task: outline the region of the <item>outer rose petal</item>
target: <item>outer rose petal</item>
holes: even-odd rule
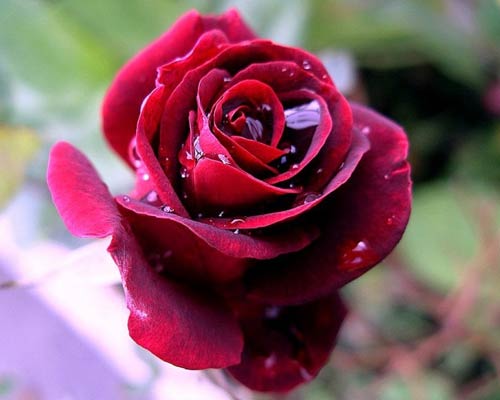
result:
[[[130,335],[137,343],[165,361],[184,368],[193,369],[222,368],[239,362],[243,344],[241,332],[231,312],[216,294],[194,287],[190,287],[176,283],[155,272],[146,261],[132,233],[122,229],[114,237],[109,249],[120,270],[128,307],[131,312],[128,323]]]
[[[315,210],[325,222],[320,238],[305,250],[292,256],[284,256],[260,265],[257,269],[252,270],[247,282],[251,297],[275,304],[295,304],[314,299],[344,285],[359,276],[378,263],[389,254],[401,238],[409,218],[411,207],[411,189],[410,168],[407,162],[408,142],[405,133],[398,125],[376,113],[360,105],[352,104],[355,128],[368,136],[371,147],[363,158],[348,182],[332,195],[330,200],[318,206]]]
[[[106,185],[101,180],[97,172],[84,155],[70,144],[65,142],[59,142],[51,149],[47,174],[47,181],[54,203],[66,226],[72,234],[82,237],[102,237],[109,236],[120,222],[120,215]]]
[[[154,271],[152,267],[145,261],[144,256],[135,239],[130,233],[127,221],[122,218],[111,195],[86,157],[71,145],[62,142],[53,147],[51,154],[48,171],[48,182],[56,207],[68,228],[74,235],[100,237],[114,234],[109,250],[120,270],[128,306],[130,310],[129,327],[131,337],[163,360],[181,367],[193,369],[220,368],[238,363],[243,345],[241,332],[231,312],[215,294],[186,287],[169,280]]]
[[[298,385],[314,378],[327,361],[335,343],[337,335],[347,311],[338,294],[334,293],[315,302],[293,307],[267,307],[246,302],[236,309],[245,337],[245,345],[241,363],[228,369],[233,376],[242,383],[253,390],[264,391],[284,392],[292,389]]]
[[[202,16],[196,11],[191,11],[180,17],[170,29],[155,41],[144,49],[133,58],[120,70],[105,96],[102,108],[103,130],[108,141],[113,148],[129,165],[130,161],[127,156],[128,145],[134,134],[141,104],[143,100],[154,87],[157,67],[184,55],[191,50],[198,39],[205,32],[215,29],[221,29],[232,43],[254,38],[254,34],[246,25],[235,10],[231,10],[218,17]]]

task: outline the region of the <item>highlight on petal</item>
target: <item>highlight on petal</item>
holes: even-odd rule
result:
[[[234,43],[256,37],[239,16],[237,12],[233,10],[219,16],[203,16],[194,10],[185,14],[166,32],[131,59],[117,74],[105,97],[102,107],[102,120],[104,133],[110,145],[126,162],[130,164],[127,154],[128,145],[134,133],[141,104],[146,95],[153,90],[158,67],[188,53],[203,33],[216,29],[220,30]]]
[[[325,221],[321,228],[321,236],[307,250],[290,256],[282,256],[268,262],[264,262],[250,271],[247,277],[247,285],[253,298],[277,304],[293,304],[311,300],[342,286],[359,276],[378,263],[390,253],[399,241],[407,225],[411,208],[411,190],[410,167],[406,160],[408,151],[408,140],[402,128],[384,117],[362,106],[353,103],[354,129],[366,136],[370,143],[370,149],[364,156],[349,180],[326,201],[313,210]]]
[[[312,380],[326,363],[335,344],[338,333],[347,311],[338,293],[334,293],[314,302],[298,306],[282,307],[257,304],[246,301],[234,306],[239,321],[243,331],[245,342],[241,363],[228,368],[229,373],[236,379],[252,390],[267,392],[286,392],[301,384]]]
[[[55,205],[68,230],[74,235],[82,237],[104,237],[110,235],[120,222],[120,216],[113,199],[107,187],[100,178],[97,172],[86,157],[78,150],[68,143],[59,141],[51,150],[47,173],[47,182]]]
[[[147,349],[162,360],[183,368],[192,369],[223,368],[239,362],[243,344],[241,331],[230,309],[216,294],[205,288],[189,287],[158,274],[145,259],[144,255],[132,233],[124,227],[116,232],[108,249],[120,270],[126,299],[130,314],[128,324],[130,336],[141,346]]]

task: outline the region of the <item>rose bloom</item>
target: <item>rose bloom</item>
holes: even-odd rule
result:
[[[129,194],[113,197],[85,156],[68,143],[57,143],[51,152],[47,179],[56,207],[69,230],[79,237],[112,237],[109,250],[120,271],[130,315],[128,325],[132,339],[164,361],[189,369],[224,368],[242,384],[259,391],[287,391],[315,377],[328,359],[346,312],[337,290],[381,261],[398,243],[408,221],[411,202],[410,169],[407,160],[408,141],[401,127],[364,106],[349,103],[338,91],[325,68],[315,56],[303,50],[259,39],[245,24],[234,9],[220,16],[203,16],[192,10],[180,18],[173,27],[134,57],[120,70],[105,97],[102,108],[103,128],[107,141],[136,174],[136,184]]]

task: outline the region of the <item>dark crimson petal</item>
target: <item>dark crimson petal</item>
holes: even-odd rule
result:
[[[62,142],[53,147],[50,158],[48,172],[48,183],[56,206],[68,228],[74,235],[83,236],[103,237],[113,234],[113,239],[108,249],[119,267],[128,307],[131,313],[129,319],[129,328],[131,337],[163,360],[181,367],[193,369],[218,368],[226,367],[239,362],[243,345],[241,332],[232,313],[215,294],[186,287],[168,280],[157,273],[153,269],[145,260],[142,251],[131,234],[127,223],[121,216],[112,197],[92,166],[83,154],[67,143]]]
[[[155,190],[162,203],[166,204],[175,209],[179,215],[189,216],[173,187],[172,182],[173,173],[169,173],[165,174],[151,146],[152,141],[157,132],[165,101],[165,90],[164,86],[160,85],[148,95],[143,104],[139,118],[136,137],[137,153],[140,159],[141,166],[137,170],[137,178],[136,189],[145,183],[148,185],[148,190]],[[173,160],[164,161],[164,165],[173,164]],[[141,193],[141,196],[146,193]]]
[[[287,150],[282,150],[278,148],[270,146],[260,142],[242,137],[235,136],[231,139],[240,146],[247,151],[251,153],[258,158],[263,162],[267,164],[273,161],[286,154],[287,154]]]
[[[281,197],[292,194],[300,193],[301,188],[293,188],[287,189],[274,186],[268,184],[231,165],[219,162],[206,158],[201,158],[192,171],[190,176],[191,180],[192,188],[188,195],[192,197],[194,201],[200,209],[213,210],[223,210],[231,213],[235,211],[253,209],[256,205],[275,201]]]
[[[202,16],[196,11],[191,11],[179,18],[175,24],[165,33],[135,56],[120,70],[109,89],[105,97],[102,108],[103,129],[108,141],[113,148],[129,165],[130,161],[127,156],[128,145],[135,132],[137,119],[142,101],[154,87],[157,67],[169,62],[178,57],[183,56],[191,50],[198,39],[205,32],[216,29],[221,30],[228,38],[230,42],[237,42],[254,38],[254,34],[244,23],[236,11],[231,10],[220,16]]]
[[[206,247],[216,250],[218,254],[239,259],[257,259],[261,260],[274,258],[280,255],[301,250],[306,247],[318,237],[318,230],[313,226],[305,224],[299,227],[289,226],[286,230],[273,232],[272,236],[258,235],[249,236],[242,233],[236,234],[231,230],[220,229],[208,224],[181,217],[173,213],[165,212],[148,204],[127,198],[117,197],[116,201],[120,204],[122,211],[137,229],[144,231],[144,240],[159,241],[174,250],[178,236],[164,233],[181,231],[190,243],[197,243],[197,246],[190,246],[193,252]],[[207,268],[214,268],[213,274],[217,273],[217,258],[207,257]],[[209,266],[208,261],[213,262]]]
[[[232,82],[236,83],[248,79],[258,79],[271,86],[278,95],[296,90],[306,89],[319,95],[326,101],[331,119],[333,123],[332,131],[322,149],[318,159],[315,163],[315,167],[321,171],[307,187],[311,190],[320,190],[332,177],[333,173],[337,171],[346,156],[351,144],[352,114],[349,105],[343,96],[332,86],[318,79],[302,68],[298,68],[296,64],[282,61],[272,61],[272,62],[252,64],[235,75]]]
[[[295,207],[282,211],[264,214],[248,216],[237,223],[233,223],[234,220],[227,218],[219,218],[212,220],[202,219],[217,227],[226,228],[235,227],[241,229],[250,229],[263,228],[294,219],[318,206],[322,202],[348,181],[358,165],[363,156],[369,149],[370,145],[366,137],[356,131],[353,136],[353,140],[351,148],[344,162],[343,168],[337,173],[323,190],[319,192],[311,192],[305,191],[301,194]]]
[[[300,384],[312,380],[326,363],[335,344],[338,333],[347,311],[338,294],[334,293],[317,301],[299,306],[283,307],[265,306],[244,302],[235,307],[238,318],[243,331],[245,344],[241,364],[227,368],[231,375],[246,386],[253,390],[265,392],[286,392]]]
[[[127,303],[130,313],[128,324],[130,335],[139,345],[147,349],[162,360],[180,367],[191,369],[219,368],[228,366],[239,362],[243,344],[241,332],[230,310],[214,293],[198,288],[191,288],[173,281],[155,272],[145,259],[141,249],[132,234],[123,228],[116,232],[108,249],[120,270]]]
[[[318,59],[312,55],[301,50],[277,45],[269,41],[263,40],[252,40],[228,46],[223,46],[219,54],[198,67],[187,72],[183,79],[172,93],[167,102],[162,120],[160,138],[181,138],[187,129],[188,114],[196,107],[196,98],[200,80],[212,70],[217,68],[233,73],[256,63],[263,63],[267,61],[278,61],[296,67],[294,62],[301,63],[305,60],[311,63],[299,69],[304,73],[299,76],[286,71],[281,72],[280,79],[284,88],[287,84],[289,88],[308,88],[322,95],[325,90],[334,94],[336,98],[341,96],[333,85],[326,71]],[[160,73],[158,80],[161,84],[164,79],[168,79],[168,74],[163,78]],[[250,76],[244,79],[253,78],[272,85],[256,76]],[[166,148],[181,143],[170,143]],[[344,149],[343,157],[348,149]]]
[[[94,168],[83,154],[67,142],[59,142],[52,149],[50,154],[47,175],[48,186],[57,209],[68,230],[74,235],[82,237],[105,237],[112,233],[116,225],[120,223],[120,215],[106,185],[102,181]]]
[[[283,101],[292,99],[298,96],[308,102],[312,100],[318,102],[319,112],[319,121],[312,137],[311,142],[306,152],[301,160],[284,173],[267,179],[265,181],[270,184],[276,184],[290,179],[302,172],[309,164],[313,158],[315,158],[324,146],[330,135],[337,134],[339,129],[338,128],[332,131],[333,124],[327,105],[322,97],[317,95],[312,92],[305,90],[300,90],[292,92],[288,95],[280,96]],[[298,131],[294,134],[300,134]]]
[[[401,238],[409,218],[411,207],[411,188],[410,167],[406,160],[408,151],[408,140],[402,128],[378,114],[362,106],[353,104],[354,128],[366,135],[371,145],[370,151],[364,156],[350,180],[335,193],[328,202],[317,209],[325,223],[320,238],[306,250],[291,257],[279,257],[258,269],[254,269],[248,280],[251,296],[260,300],[277,304],[291,304],[313,299],[345,284],[359,276],[378,263],[389,254]]]

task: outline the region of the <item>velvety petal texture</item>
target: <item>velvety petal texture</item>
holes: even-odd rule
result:
[[[255,391],[286,392],[314,378],[328,359],[347,311],[337,290],[384,259],[398,243],[409,219],[411,204],[411,185],[407,137],[400,126],[362,105],[350,104],[339,92],[319,59],[306,51],[257,38],[234,9],[219,16],[203,16],[194,10],[179,18],[170,29],[130,60],[118,73],[105,96],[102,108],[102,126],[108,143],[136,174],[129,192],[112,196],[87,158],[67,143],[57,143],[51,152],[47,180],[56,208],[70,231],[77,236],[98,237],[113,235],[109,250],[120,271],[130,316],[128,324],[131,338],[164,361],[189,369],[224,368],[237,380]]]

